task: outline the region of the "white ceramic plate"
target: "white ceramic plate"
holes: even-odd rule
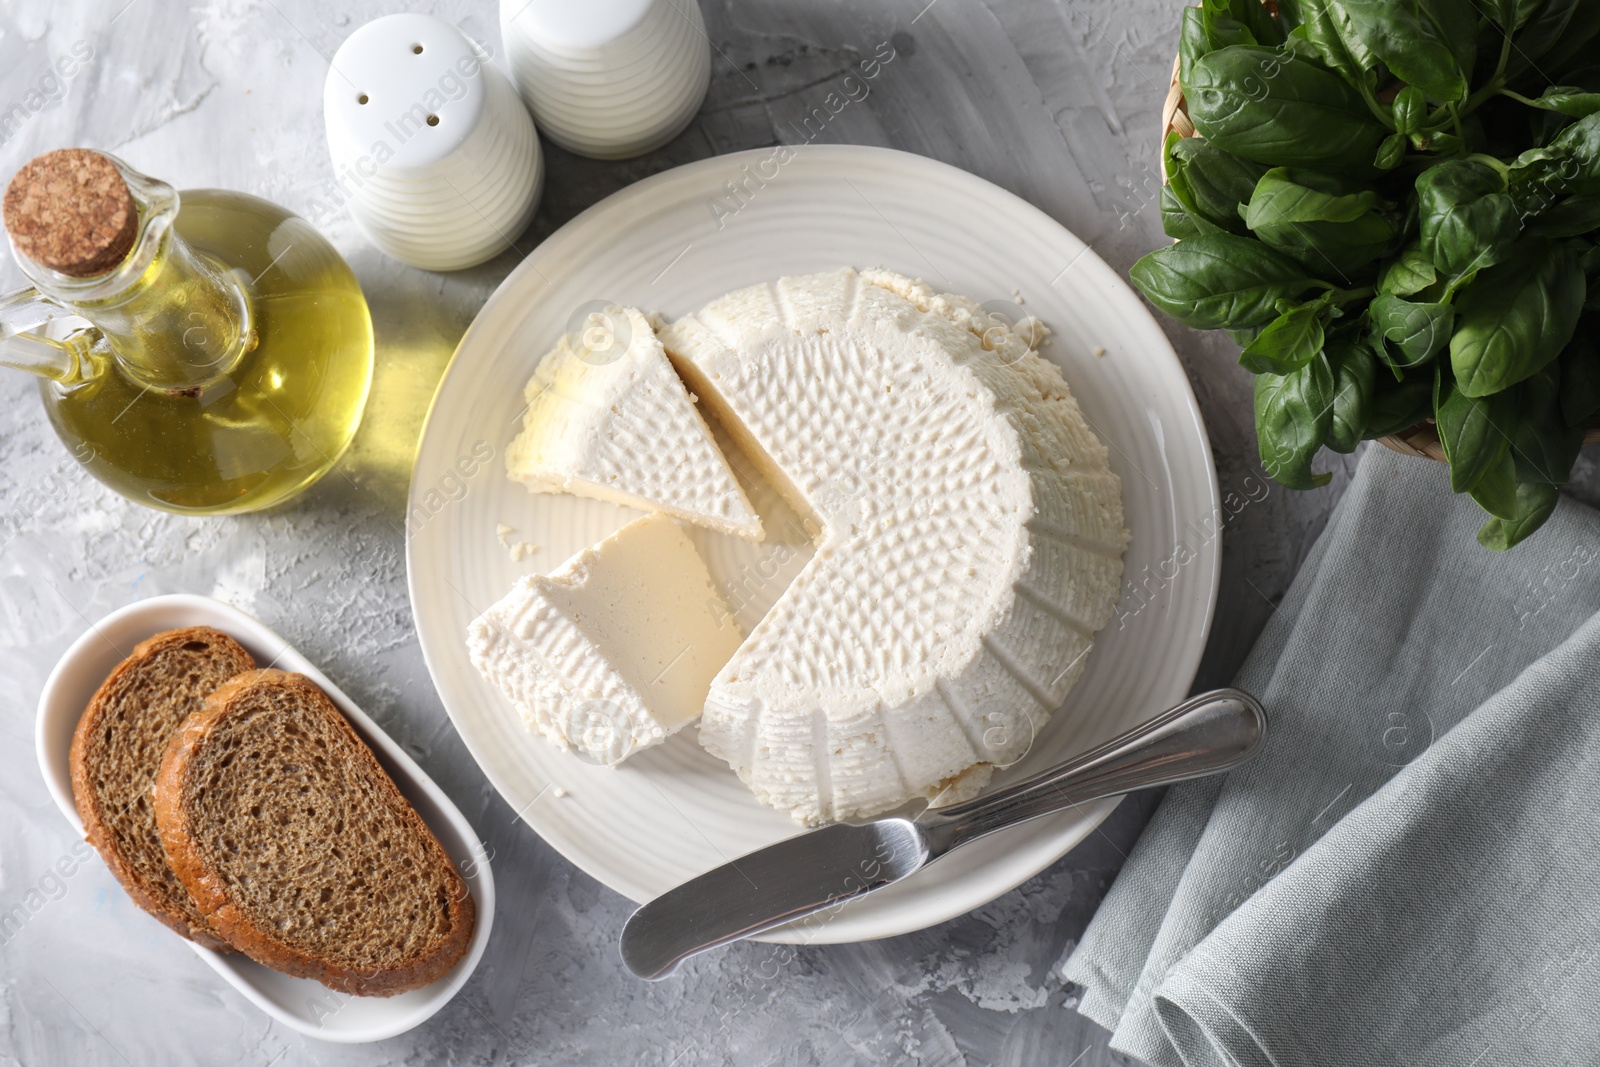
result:
[[[634,517],[624,508],[574,497],[530,494],[503,475],[503,452],[518,428],[523,383],[558,337],[598,302],[618,302],[677,317],[730,290],[791,274],[882,265],[1005,310],[1034,312],[1057,332],[1043,353],[1061,366],[1088,419],[1111,449],[1132,533],[1119,616],[1102,633],[1081,681],[1025,759],[995,780],[1003,783],[1044,769],[1153,715],[1186,696],[1209,631],[1219,567],[1217,488],[1204,426],[1184,372],[1159,328],[1125,283],[1074,235],[1028,203],[966,172],[911,154],[864,147],[820,146],[801,149],[780,166],[769,149],[712,158],[656,175],[600,202],[544,241],[490,298],[461,342],[432,405],[410,489],[408,579],[422,649],[443,701],[471,752],[514,811],[580,869],[639,903],[699,873],[800,831],[786,816],[760,805],[727,767],[700,749],[692,728],[612,769],[587,765],[527,732],[511,705],[472,669],[463,643],[467,624],[524,573],[548,571]],[[768,933],[768,939],[846,942],[909,932],[971,911],[1044,869],[1087,835],[1116,804],[1110,800],[1038,820],[977,842],[910,879],[843,908],[826,925]],[[696,540],[749,630],[810,552],[768,494],[756,500],[772,536],[759,547],[700,531]],[[496,539],[501,522],[514,528],[507,540],[542,546],[519,564]],[[745,182],[744,207],[729,197],[728,182]]]
[[[204,625],[220,629],[236,639],[259,663],[306,675],[322,688],[372,750],[464,875],[476,906],[476,926],[466,955],[449,973],[429,986],[387,998],[345,996],[314,981],[281,974],[238,954],[220,954],[190,942],[190,947],[232,986],[278,1022],[315,1039],[344,1043],[376,1041],[402,1033],[424,1022],[448,1002],[471,975],[487,944],[494,916],[495,892],[487,855],[469,822],[424,771],[334,684],[275,633],[238,609],[204,596],[168,595],[143,600],[116,610],[92,626],[66,651],[46,682],[41,698],[36,729],[37,756],[47,785],[58,807],[80,836],[84,830],[73,800],[69,762],[71,738],[81,715],[99,685],[139,641],[168,629]]]

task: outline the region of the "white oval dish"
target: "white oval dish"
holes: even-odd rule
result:
[[[997,785],[1037,772],[1132,726],[1186,697],[1209,632],[1220,565],[1219,496],[1205,429],[1186,375],[1159,327],[1126,283],[1079,239],[1038,208],[978,177],[926,158],[878,148],[814,145],[796,150],[761,149],[704,160],[649,177],[590,208],[543,241],[491,296],[463,338],[439,387],[423,435],[408,503],[408,580],[421,648],[446,708],[472,754],[514,811],[567,858],[615,891],[639,903],[728,860],[801,832],[785,815],[760,805],[728,767],[702,750],[691,727],[614,769],[586,764],[529,733],[511,705],[472,668],[465,646],[465,627],[524,574],[549,571],[635,516],[629,509],[572,496],[532,495],[504,475],[504,449],[520,427],[524,382],[559,336],[609,301],[678,317],[731,290],[793,274],[881,265],[980,301],[995,314],[1034,313],[1057,332],[1042,355],[1061,366],[1085,414],[1111,451],[1132,533],[1119,614],[1101,634],[1078,685],[1024,760],[995,779]],[[1116,804],[1110,800],[1033,821],[975,843],[905,881],[844,907],[825,924],[763,935],[769,941],[849,942],[906,933],[970,912],[1039,872],[1085,838]],[[808,542],[785,536],[793,524],[757,499],[770,535],[761,546],[695,530],[696,543],[748,632],[811,554]],[[542,546],[518,563],[504,541]],[[743,181],[742,200],[727,190]]]
[[[466,956],[447,975],[426,987],[386,998],[345,996],[309,979],[297,978],[271,970],[239,954],[220,954],[190,942],[190,947],[227,982],[274,1019],[307,1036],[335,1043],[373,1042],[411,1030],[440,1010],[469,978],[487,946],[495,910],[494,883],[486,851],[467,819],[422,769],[333,683],[273,631],[234,607],[201,595],[157,596],[122,607],[97,622],[68,648],[50,675],[41,694],[36,730],[37,756],[45,782],[62,813],[80,836],[84,829],[73,800],[69,756],[73,731],[96,689],[138,642],[167,629],[207,625],[233,636],[263,666],[269,665],[308,676],[328,695],[366,743],[460,869],[477,908],[474,931]]]

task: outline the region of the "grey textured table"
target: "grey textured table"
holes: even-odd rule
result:
[[[1079,849],[1022,887],[969,916],[917,934],[869,944],[788,951],[750,944],[692,963],[677,980],[645,986],[625,974],[614,945],[630,904],[582,875],[512,817],[459,742],[429,682],[410,623],[400,525],[411,454],[431,392],[462,330],[520,253],[457,274],[425,274],[384,258],[336,211],[319,110],[328,59],[349,31],[397,5],[309,0],[0,0],[0,153],[0,179],[38,152],[71,144],[110,150],[175,185],[237,187],[314,217],[356,268],[374,311],[379,368],[364,428],[338,470],[295,504],[268,514],[207,521],[134,507],[85,477],[51,434],[24,375],[0,376],[0,913],[14,916],[0,935],[0,1062],[34,1064],[728,1063],[1111,1064],[1105,1033],[1078,1016],[1058,970],[1150,809],[1149,797],[1131,800]],[[215,594],[257,615],[307,653],[411,751],[460,805],[492,851],[500,895],[492,943],[458,998],[424,1027],[377,1045],[346,1047],[313,1042],[270,1022],[130,902],[97,859],[52,876],[75,842],[39,780],[32,747],[34,705],[51,664],[94,617],[139,597],[180,591]],[[803,121],[861,57],[888,40],[898,56],[865,98],[831,119],[817,140],[894,146],[973,170],[1040,205],[1121,270],[1157,241],[1155,128],[1173,51],[1178,0],[707,1],[706,18],[716,53],[711,93],[691,129],[658,153],[618,165],[581,160],[547,145],[548,183],[536,224],[516,242],[523,252],[590,203],[648,174],[715,153],[805,140]],[[1275,489],[1228,522],[1219,613],[1197,685],[1226,682],[1274,606],[1352,468],[1346,459],[1330,488],[1302,495]],[[1225,491],[1256,477],[1248,382],[1226,342],[1167,324],[1205,410]],[[441,0],[421,5],[498,49],[497,16],[490,0]],[[86,44],[94,55],[68,78],[51,78],[52,63]],[[21,284],[8,260],[4,283]]]

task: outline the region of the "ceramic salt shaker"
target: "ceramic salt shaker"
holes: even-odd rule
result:
[[[474,42],[449,22],[427,15],[407,13],[387,16],[367,23],[350,35],[335,54],[324,88],[324,117],[335,179],[355,220],[376,246],[396,259],[423,269],[446,271],[477,265],[510,248],[532,219],[542,187],[543,161],[535,126],[511,82]]]
[[[568,150],[596,159],[626,159],[660,147],[681,132],[696,114],[710,84],[710,41],[696,0],[522,0],[500,0],[501,33],[510,69],[523,99],[546,136]]]

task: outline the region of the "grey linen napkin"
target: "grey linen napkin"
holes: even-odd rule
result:
[[[1171,789],[1062,972],[1085,988],[1080,1010],[1114,1032],[1112,1047],[1162,1067],[1169,1065],[1546,1065],[1600,1062],[1600,617],[1600,514],[1565,499],[1545,529],[1507,555],[1483,551],[1473,539],[1482,512],[1449,492],[1443,467],[1371,447],[1345,497],[1240,674],[1238,684],[1261,697],[1271,720],[1268,743],[1253,762],[1225,777]]]

